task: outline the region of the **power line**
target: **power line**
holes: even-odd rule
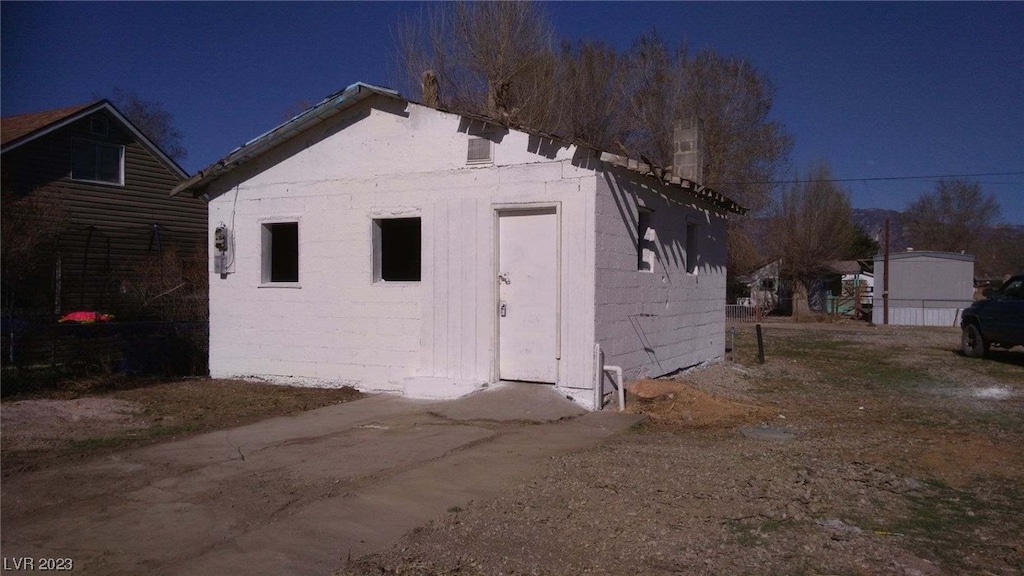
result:
[[[770,181],[738,182],[721,182],[709,183],[708,186],[725,185],[756,184],[786,184],[820,182],[851,182],[874,181],[890,181],[924,179],[939,179],[973,177],[986,176],[999,176],[1024,175],[1024,172],[1001,172],[997,173],[982,173],[935,175],[911,176],[877,177],[826,179],[794,180]]]

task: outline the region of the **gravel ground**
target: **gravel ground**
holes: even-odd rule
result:
[[[768,363],[758,366],[751,326],[739,326],[735,361],[681,374],[662,392],[630,397],[630,409],[650,413],[650,423],[599,448],[551,459],[543,473],[494,501],[472,503],[406,535],[396,546],[382,553],[352,560],[339,574],[1014,574],[1024,573],[1024,351],[1001,352],[982,362],[955,354],[959,336],[955,329],[769,324],[765,328]]]

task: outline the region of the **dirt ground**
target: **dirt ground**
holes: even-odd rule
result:
[[[28,397],[6,399],[0,406],[0,468],[4,477],[63,462],[78,461],[115,451],[241,425],[272,417],[286,415],[361,398],[362,394],[351,388],[333,389],[300,388],[226,380],[194,378],[172,381],[127,379],[114,375],[109,377],[72,380]]]
[[[1024,574],[1024,351],[996,352],[991,360],[971,360],[956,353],[959,337],[957,329],[874,327],[852,324],[828,325],[766,324],[766,364],[757,364],[752,325],[738,325],[735,361],[685,373],[668,383],[635,384],[628,409],[649,413],[650,423],[599,448],[551,459],[544,473],[498,499],[456,510],[409,535],[387,552],[356,559],[337,574]]]
[[[381,553],[351,559],[337,574],[908,574],[1024,574],[1024,350],[998,351],[984,361],[958,355],[957,329],[872,327],[855,324],[765,324],[767,363],[757,364],[753,326],[737,325],[737,345],[727,361],[664,380],[633,383],[627,409],[649,415],[650,422],[595,449],[552,457],[540,473],[495,499],[454,507]],[[125,448],[344,400],[325,391],[295,391],[199,380],[108,393],[2,403],[3,477],[41,468],[58,469],[71,453],[79,460]],[[316,485],[301,497],[328,498]],[[281,489],[295,497],[294,485]]]

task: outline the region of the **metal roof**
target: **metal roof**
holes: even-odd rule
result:
[[[929,251],[921,250],[908,250],[903,252],[890,252],[889,257],[890,261],[895,260],[925,257],[973,262],[976,257],[972,254],[968,254],[960,252]],[[875,263],[884,260],[884,253],[879,253],[874,256]]]

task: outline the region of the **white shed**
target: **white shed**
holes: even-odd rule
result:
[[[727,197],[644,164],[533,132],[507,128],[491,120],[447,112],[408,101],[389,90],[357,83],[235,150],[176,189],[209,199],[210,255],[210,372],[213,377],[247,378],[321,387],[352,385],[362,390],[402,393],[414,397],[455,397],[507,379],[548,383],[587,408],[596,409],[611,389],[600,365],[620,365],[628,378],[661,375],[721,357],[724,351],[726,216],[746,211]],[[604,360],[594,359],[597,344]]]
[[[960,253],[911,250],[890,254],[888,292],[889,324],[898,325],[935,326],[957,326],[963,309],[973,302],[974,264],[974,255]],[[879,254],[874,257],[874,300],[872,312],[872,323],[884,324],[884,305],[885,275],[884,256]]]

